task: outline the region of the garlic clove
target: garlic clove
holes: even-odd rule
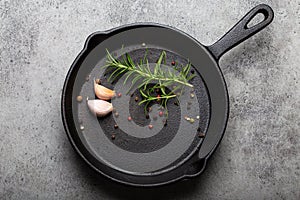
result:
[[[113,107],[111,103],[103,100],[95,99],[97,100],[87,100],[87,104],[89,108],[89,109],[92,113],[98,117],[103,117],[110,113],[113,109]]]
[[[96,83],[96,80],[94,80],[94,89],[96,96],[100,99],[105,100],[109,100],[113,97],[115,96],[115,91],[114,91],[103,86]]]

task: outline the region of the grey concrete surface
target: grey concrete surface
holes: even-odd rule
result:
[[[300,86],[299,82],[300,72],[300,39],[300,1],[264,0],[238,0],[228,1],[216,0],[198,1],[194,0],[180,1],[112,1],[104,0],[95,2],[90,0],[76,1],[65,0],[35,1],[0,0],[0,169],[0,199],[223,199],[300,199]],[[62,125],[60,113],[60,97],[65,76],[72,62],[82,48],[86,38],[92,32],[106,29],[133,22],[158,22],[176,27],[190,34],[204,44],[209,45],[218,39],[250,9],[261,2],[271,5],[275,12],[275,19],[270,26],[223,56],[219,63],[229,87],[231,110],[228,127],[223,141],[210,161],[204,174],[192,180],[154,189],[137,189],[119,185],[96,175],[77,157],[68,141]]]

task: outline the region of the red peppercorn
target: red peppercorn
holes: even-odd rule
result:
[[[118,93],[118,97],[121,97],[122,95],[122,93]]]
[[[128,120],[129,121],[133,120],[132,119],[129,115]]]
[[[161,117],[163,116],[163,112],[161,110],[159,113],[160,118]]]
[[[149,126],[148,124],[149,129],[152,129],[153,127],[154,126],[150,124]]]
[[[172,61],[171,64],[172,65],[174,66],[175,65],[175,61]]]

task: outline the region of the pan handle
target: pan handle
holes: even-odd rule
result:
[[[255,7],[251,10],[234,26],[221,38],[216,42],[210,46],[206,47],[211,53],[217,61],[225,52],[226,52],[240,43],[247,39],[261,30],[271,23],[274,17],[274,13],[271,7],[265,4],[260,4]],[[264,20],[259,23],[251,27],[247,27],[247,26],[252,19],[259,13],[263,14],[264,16]]]

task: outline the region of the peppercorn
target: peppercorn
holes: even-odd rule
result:
[[[164,126],[167,126],[167,120],[164,120]]]
[[[171,64],[172,65],[174,66],[176,64],[175,61],[172,61]]]
[[[163,116],[163,112],[161,110],[159,113],[160,118],[161,117]]]
[[[83,98],[81,97],[83,96],[77,96],[76,100],[79,102],[81,102]]]
[[[83,130],[84,130],[84,126],[82,125],[80,125],[80,129]]]
[[[198,135],[198,137],[203,138],[205,137],[205,134],[201,132],[199,132]]]

